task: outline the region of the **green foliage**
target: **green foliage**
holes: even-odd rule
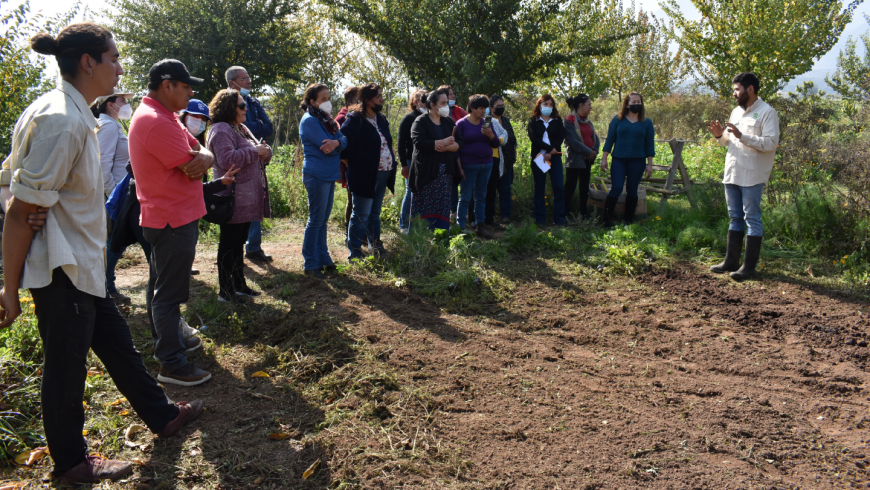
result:
[[[225,70],[234,64],[247,68],[255,91],[276,82],[282,78],[297,78],[304,58],[304,44],[299,32],[287,18],[297,11],[297,3],[292,1],[270,0],[111,0],[105,14],[111,21],[110,28],[121,41],[121,51],[127,63],[128,78],[134,88],[142,89],[148,84],[147,72],[154,63],[167,57],[183,61],[193,76],[206,80],[197,90],[200,98],[208,102],[221,89],[226,87]]]
[[[838,55],[836,72],[831,76],[825,78],[826,82],[838,93],[844,98],[860,102],[870,102],[870,30],[860,37],[864,48],[864,57],[857,55],[856,42],[850,35],[845,47]],[[870,16],[864,13],[865,20],[870,24]]]
[[[558,43],[569,53],[574,46],[587,46],[605,38],[612,39],[620,45],[629,42],[627,38],[639,32],[633,8],[626,10],[622,2],[608,3],[603,1],[569,0],[558,12],[554,21],[547,24],[546,28],[559,39]],[[524,89],[528,94],[549,93],[561,99],[581,93],[585,93],[594,98],[604,94],[611,86],[611,81],[603,69],[603,65],[608,56],[600,55],[572,56],[568,61],[555,65],[546,76],[539,76],[532,82],[538,85]],[[619,50],[614,45],[612,49]]]
[[[853,12],[864,0],[854,0],[845,7],[843,1],[817,0],[691,0],[702,17],[698,20],[690,20],[681,10],[678,0],[667,0],[660,6],[673,20],[680,33],[677,39],[685,51],[691,55],[700,82],[723,97],[728,97],[732,91],[731,81],[736,74],[746,71],[754,72],[761,81],[760,97],[768,98],[793,78],[810,70],[814,62],[834,46],[843,30],[852,20]]]
[[[488,2],[465,0],[425,0],[416,3],[399,0],[339,0],[331,4],[335,20],[353,32],[383,47],[386,52],[404,65],[413,83],[428,87],[449,83],[461,94],[502,92],[523,82],[533,80],[549,69],[572,60],[581,55],[608,53],[610,36],[591,44],[566,46],[558,42],[558,37],[548,27],[564,2],[557,0],[495,0]]]
[[[44,57],[31,57],[30,38],[40,32],[56,33],[79,8],[79,4],[72,5],[70,13],[57,16],[46,20],[42,14],[31,12],[29,0],[1,14],[0,22],[5,30],[0,37],[0,77],[3,81],[3,90],[0,90],[0,159],[4,158],[9,152],[14,125],[21,113],[38,97],[52,88],[53,84],[45,78],[46,63]],[[5,8],[9,0],[0,0],[0,8]]]
[[[678,48],[676,53],[670,53],[670,45],[677,40],[673,32],[673,22],[669,25],[652,15],[642,10],[635,12],[633,2],[631,7],[625,14],[634,17],[638,31],[637,35],[616,42],[616,51],[604,59],[600,68],[602,74],[610,83],[609,92],[616,95],[619,100],[628,93],[636,91],[644,95],[646,100],[654,100],[670,94],[686,77],[690,70],[682,48]]]

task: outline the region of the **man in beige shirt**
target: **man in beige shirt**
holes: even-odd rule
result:
[[[28,107],[15,124],[9,167],[11,174],[11,193],[5,225],[6,239],[3,244],[5,261],[4,287],[0,293],[0,328],[9,327],[21,313],[18,288],[30,288],[44,353],[41,399],[43,425],[54,464],[53,479],[77,483],[94,483],[104,479],[116,480],[132,472],[132,464],[90,455],[82,431],[85,419],[82,402],[87,374],[87,355],[92,348],[120,390],[147,426],[161,437],[169,437],[202,412],[202,401],[172,403],[146,369],[132,341],[131,330],[106,291],[105,274],[106,225],[99,153],[89,101],[111,92],[123,72],[113,35],[101,26],[89,22],[69,25],[55,37],[41,33],[31,39],[31,46],[36,53],[55,56],[63,80],[58,88],[44,95]],[[36,212],[40,206],[49,208],[43,229],[35,233],[27,221],[28,214]]]
[[[763,233],[761,217],[761,200],[764,188],[769,179],[779,141],[780,131],[778,116],[775,110],[757,96],[760,81],[754,74],[746,72],[738,75],[733,79],[733,95],[739,105],[733,110],[725,129],[718,120],[711,123],[709,129],[720,145],[728,148],[726,157],[723,181],[730,220],[726,257],[723,262],[710,268],[715,273],[729,273],[732,279],[741,281],[753,276],[758,262]],[[747,228],[746,250],[742,267],[739,260],[742,248],[744,228]]]

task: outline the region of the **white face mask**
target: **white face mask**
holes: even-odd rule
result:
[[[331,115],[332,107],[331,101],[327,101],[322,103],[321,103],[318,108],[324,112]]]
[[[131,118],[133,113],[132,108],[129,104],[124,104],[118,111],[118,118],[123,120],[127,120]]]
[[[207,127],[207,122],[192,116],[188,116],[186,122],[186,126],[190,134],[195,137],[202,133]]]
[[[438,114],[442,117],[448,117],[450,113],[450,107],[448,106],[445,106],[438,108]]]
[[[418,110],[423,114],[425,114],[427,113],[427,109],[423,106],[418,106]]]

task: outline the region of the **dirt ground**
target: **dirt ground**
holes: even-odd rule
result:
[[[291,280],[293,293],[283,310],[273,304],[263,318],[275,320],[248,327],[242,340],[217,346],[192,358],[216,375],[206,386],[190,388],[165,386],[171,399],[203,398],[208,411],[175,439],[154,442],[139,457],[150,462],[137,471],[136,488],[344,488],[654,489],[870,488],[868,368],[868,305],[787,278],[767,277],[740,285],[688,264],[632,278],[577,272],[568,264],[531,257],[513,259],[508,275],[518,285],[507,302],[480,305],[469,313],[448,313],[434,299],[417,295],[411,287],[377,283],[351,273],[323,281],[301,275],[300,238],[297,230],[263,245],[277,259],[268,266],[251,264],[249,280],[272,298]],[[425,392],[423,408],[387,402],[380,419],[398,422],[369,423],[353,433],[333,432],[335,414],[349,413],[367,400],[340,388],[326,403],[314,402],[306,388],[274,377],[254,380],[250,374],[266,365],[263,347],[282,344],[287,334],[281,323],[322,313],[338,320],[338,328],[364,344],[374,363],[395,374],[397,392]],[[144,263],[119,271],[119,285],[135,295],[129,322],[139,340],[147,337],[141,295],[147,278]],[[192,288],[193,295],[216,295],[213,250],[203,246],[195,264],[201,271]],[[319,458],[322,462],[315,477],[303,481],[301,473]],[[270,441],[264,434],[283,430],[292,436],[287,441]],[[329,435],[311,443],[302,435],[316,432]],[[439,469],[426,470],[429,458]],[[333,246],[333,258],[343,254]]]

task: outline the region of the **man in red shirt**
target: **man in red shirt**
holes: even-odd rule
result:
[[[186,352],[198,349],[202,343],[198,338],[184,339],[180,324],[180,305],[189,299],[190,271],[193,264],[198,236],[198,220],[206,214],[201,179],[214,160],[213,155],[198,142],[177,119],[174,113],[186,108],[194,93],[190,87],[202,84],[202,79],[191,77],[184,65],[177,60],[165,59],[150,67],[148,93],[132,118],[129,133],[129,147],[137,194],[141,205],[140,221],[145,239],[152,245],[151,272],[146,297],[148,313],[155,345],[155,356],[161,364],[157,379],[162,382],[188,386],[199,385],[212,377],[210,373],[195,367],[188,362]]]

